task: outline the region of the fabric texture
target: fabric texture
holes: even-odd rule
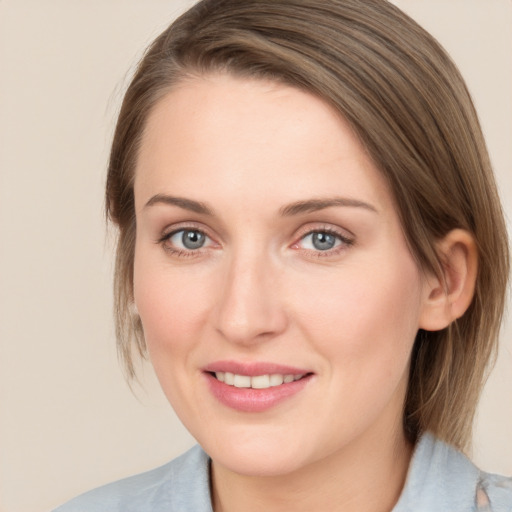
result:
[[[417,444],[402,494],[392,512],[512,512],[512,479],[482,472],[475,467],[463,454],[429,434],[425,434]],[[212,512],[209,484],[209,457],[198,445],[162,467],[112,483],[89,492],[54,510],[54,512]]]

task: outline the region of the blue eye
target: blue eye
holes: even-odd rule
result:
[[[188,250],[192,251],[200,249],[205,246],[210,239],[202,232],[198,230],[192,229],[182,229],[171,234],[168,238],[168,240],[174,248]]]
[[[343,242],[348,243],[349,241],[337,234],[326,231],[314,231],[309,233],[302,238],[300,242],[301,248],[316,251],[328,251],[341,245]]]

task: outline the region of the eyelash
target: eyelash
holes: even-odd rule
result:
[[[308,229],[298,237],[298,241],[291,245],[296,250],[307,252],[311,257],[319,258],[336,256],[345,250],[349,247],[354,245],[355,241],[354,239],[347,236],[341,232],[329,226],[325,226],[313,229]],[[333,236],[341,242],[339,244],[331,249],[325,250],[319,250],[303,249],[298,246],[300,242],[306,239],[306,237],[314,235],[315,234],[325,234]]]
[[[197,233],[203,236],[207,239],[211,241],[212,239],[205,231],[194,226],[182,226],[162,235],[156,242],[156,243],[162,246],[164,250],[177,257],[184,258],[196,257],[203,254],[203,247],[196,249],[182,249],[174,247],[168,243],[173,236],[181,232],[192,232]]]
[[[339,231],[328,226],[318,228],[305,230],[291,246],[295,250],[306,252],[311,256],[319,258],[335,256],[349,247],[354,245],[355,240],[346,236]],[[208,240],[213,241],[211,237],[203,230],[194,226],[182,226],[162,235],[156,242],[164,248],[164,250],[179,258],[188,258],[201,256],[206,248],[201,247],[197,249],[181,249],[174,247],[168,243],[172,237],[181,232],[194,232],[203,236]],[[334,237],[341,242],[332,248],[325,250],[319,250],[303,249],[298,246],[298,243],[315,234],[326,234]]]

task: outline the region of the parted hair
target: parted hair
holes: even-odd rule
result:
[[[133,271],[136,225],[133,184],[139,146],[148,115],[158,101],[183,79],[211,73],[228,73],[234,76],[270,80],[297,87],[323,99],[349,123],[390,186],[408,244],[420,268],[443,278],[443,265],[435,244],[455,227],[472,233],[478,250],[478,270],[474,298],[466,313],[444,330],[433,332],[419,330],[413,348],[403,418],[405,433],[412,442],[426,429],[463,450],[468,447],[477,401],[495,355],[505,300],[509,268],[507,233],[489,157],[472,100],[457,67],[435,39],[399,9],[385,0],[202,0],[173,22],[147,49],[126,92],[116,126],[109,163],[106,190],[106,215],[119,228],[114,279],[116,330],[119,352],[129,376],[135,376],[133,353],[146,354],[141,320],[133,311]]]

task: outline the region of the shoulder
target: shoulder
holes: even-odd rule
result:
[[[209,458],[198,445],[189,451],[165,465],[152,470],[111,483],[88,492],[57,508],[54,512],[176,512],[192,511],[197,512],[211,512],[209,488]]]
[[[480,471],[464,454],[442,441],[427,433],[421,439],[416,447],[402,495],[393,512],[403,512],[413,510],[417,512],[429,512],[433,510],[449,510],[453,512],[512,512],[512,479],[503,476],[493,475]]]

